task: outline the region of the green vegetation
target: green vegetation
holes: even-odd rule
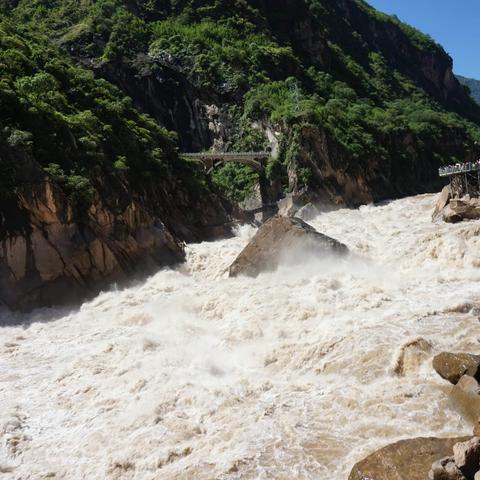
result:
[[[165,170],[173,155],[175,136],[161,127],[146,115],[141,114],[134,108],[131,100],[123,95],[116,87],[101,79],[95,79],[92,72],[75,66],[69,58],[55,47],[45,37],[24,32],[20,36],[18,25],[3,16],[0,22],[0,134],[9,146],[30,153],[46,172],[63,188],[77,207],[86,207],[93,194],[95,183],[103,177],[121,177],[127,172],[139,182],[154,176],[165,176]],[[12,171],[11,165],[1,162],[2,173]],[[2,182],[8,185],[12,184],[12,179],[2,175]]]
[[[448,60],[442,48],[429,37],[395,18],[378,12],[362,0],[352,0],[352,7],[357,8],[357,20],[348,20],[335,0],[306,0],[298,3],[298,10],[274,9],[270,3],[253,0],[95,0],[21,0],[13,14],[15,27],[2,22],[2,62],[6,77],[1,86],[2,109],[8,108],[8,140],[10,144],[33,150],[44,167],[68,190],[84,199],[88,196],[91,173],[99,169],[107,175],[160,175],[173,146],[173,136],[135,110],[130,100],[109,84],[78,68],[45,39],[30,32],[39,30],[64,47],[76,57],[99,67],[109,63],[119,70],[128,68],[139,74],[173,71],[181,75],[197,88],[216,97],[237,127],[228,146],[231,150],[262,149],[268,143],[260,124],[281,132],[279,158],[269,165],[268,174],[271,179],[280,179],[285,189],[289,189],[287,169],[296,169],[299,182],[309,184],[312,180],[312,171],[296,162],[302,151],[302,132],[305,128],[326,134],[352,165],[362,165],[372,158],[387,163],[393,161],[390,146],[395,138],[410,136],[415,148],[431,149],[430,155],[437,163],[450,162],[451,150],[443,147],[454,137],[467,146],[480,139],[480,110],[472,103],[462,100],[450,108],[441,97],[427,94],[418,72],[412,72],[412,55],[439,55],[447,66]],[[233,198],[242,199],[252,190],[256,176],[243,166],[230,165],[215,172],[212,181]],[[291,21],[296,14],[305,15],[305,32],[292,32]],[[415,153],[405,151],[398,155],[410,165],[415,162]],[[376,37],[372,39],[368,32],[369,24],[375,24]],[[399,54],[398,41],[403,41],[408,54]]]

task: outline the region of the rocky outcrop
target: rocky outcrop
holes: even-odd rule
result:
[[[280,263],[289,262],[296,263],[314,258],[320,258],[332,255],[345,255],[348,250],[346,246],[334,239],[320,233],[300,219],[276,215],[261,226],[254,237],[230,266],[229,273],[231,277],[242,275],[255,276],[264,271],[271,271],[278,267]]]
[[[199,191],[183,183],[182,177],[169,176],[133,186],[130,178],[98,178],[91,199],[81,210],[71,202],[64,189],[48,176],[29,154],[8,147],[0,143],[0,161],[16,165],[15,175],[10,178],[16,188],[0,190],[0,303],[12,309],[29,309],[34,307],[74,303],[90,297],[109,286],[112,282],[123,283],[135,276],[149,274],[162,267],[174,265],[185,260],[184,241],[195,241],[229,234],[229,216],[219,199],[209,190]]]
[[[184,260],[184,245],[155,217],[135,199],[118,212],[114,212],[107,207],[98,196],[88,211],[85,218],[79,223],[62,191],[46,178],[42,183],[18,195],[17,208],[29,220],[17,234],[10,234],[0,241],[0,301],[12,308],[28,308],[35,306],[70,303],[91,296],[112,282],[123,282],[136,272],[151,271],[159,266],[172,265]]]
[[[447,456],[451,455],[453,447],[456,443],[468,440],[468,438],[419,438],[400,441],[385,447],[377,451],[356,464],[353,468],[349,476],[349,480],[425,480],[434,462]]]
[[[449,397],[449,401],[452,407],[466,420],[473,425],[475,435],[480,435],[480,386],[475,378],[468,375],[464,375],[453,388]]]
[[[456,353],[442,352],[434,357],[432,364],[437,373],[443,378],[456,385],[463,375],[467,375],[479,379],[480,375],[479,366],[480,368],[480,356],[466,353]]]
[[[471,198],[468,195],[461,198],[452,198],[450,186],[444,187],[437,200],[432,217],[433,221],[442,220],[448,223],[457,223],[466,220],[473,220],[480,219],[480,198]]]
[[[450,201],[452,197],[451,190],[450,186],[448,185],[443,188],[438,197],[432,216],[432,220],[435,221],[442,218],[443,211]]]
[[[479,477],[475,476],[480,470],[480,438],[474,437],[467,441],[456,443],[453,447],[453,455],[444,458],[434,462],[428,476],[429,480],[475,480]]]
[[[464,220],[473,220],[480,219],[480,198],[473,198],[465,197],[461,199],[451,199],[447,206],[443,209],[442,214],[443,220],[448,223],[457,223]]]
[[[410,340],[403,344],[397,353],[392,368],[393,373],[400,376],[403,376],[409,373],[417,371],[419,367],[432,350],[432,343],[421,337],[420,337]]]

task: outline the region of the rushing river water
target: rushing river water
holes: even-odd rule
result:
[[[43,310],[24,317],[3,312],[3,323],[23,321],[21,326],[4,326],[0,330],[0,478],[25,479],[298,479],[345,480],[354,462],[390,442],[406,437],[459,435],[472,430],[448,407],[448,386],[431,368],[432,355],[443,350],[478,351],[479,320],[476,305],[480,298],[480,221],[454,225],[431,223],[430,216],[435,198],[427,195],[384,204],[322,214],[310,223],[320,231],[346,243],[357,255],[354,260],[309,259],[307,263],[286,266],[257,278],[228,278],[224,272],[255,231],[243,226],[234,239],[188,246],[188,263],[176,271],[164,271],[129,289],[105,293],[75,311]]]

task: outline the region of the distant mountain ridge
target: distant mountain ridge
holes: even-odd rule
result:
[[[470,89],[471,93],[471,95],[474,99],[476,102],[480,104],[480,80],[473,79],[465,77],[458,75],[456,75],[457,79],[461,82],[460,83],[466,86]]]

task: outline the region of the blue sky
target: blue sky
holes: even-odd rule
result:
[[[455,73],[469,77],[480,79],[480,58],[479,54],[480,40],[480,0],[367,0],[372,6],[386,13],[395,14],[402,20],[428,34],[441,44],[454,60],[454,69]]]

